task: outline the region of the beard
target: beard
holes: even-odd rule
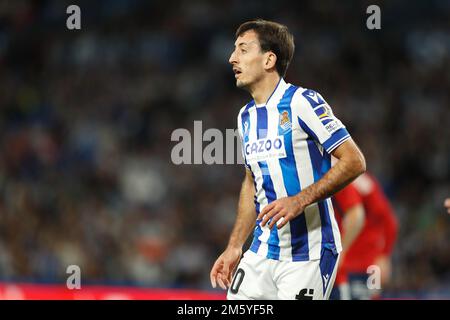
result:
[[[260,73],[254,75],[247,73],[245,80],[244,78],[243,80],[242,76],[238,79],[236,79],[236,87],[242,89],[246,90],[246,91],[250,92],[252,87],[256,84],[262,79],[264,75]]]
[[[244,81],[237,79],[236,82],[236,87],[242,89],[246,89],[248,85],[249,84],[244,82]]]

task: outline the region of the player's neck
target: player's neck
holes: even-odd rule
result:
[[[250,89],[250,93],[254,100],[257,105],[262,104],[266,104],[268,100],[276,88],[281,79],[281,77],[275,72],[270,74],[263,78]]]

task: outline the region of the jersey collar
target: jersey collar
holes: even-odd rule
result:
[[[272,93],[267,100],[265,104],[255,104],[256,107],[267,107],[273,104],[277,105],[279,101],[282,97],[284,93],[289,86],[281,76],[280,79],[277,85]]]

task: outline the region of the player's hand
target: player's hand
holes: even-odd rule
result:
[[[272,202],[265,207],[260,213],[257,218],[258,220],[262,220],[260,225],[264,227],[270,219],[272,219],[268,226],[271,230],[276,223],[279,230],[291,220],[299,215],[304,211],[305,207],[301,202],[299,196],[292,196],[290,197],[284,197]]]
[[[211,284],[214,289],[217,285],[217,282],[221,288],[225,290],[230,286],[232,277],[235,269],[238,264],[242,254],[242,249],[228,247],[219,257],[215,262],[211,270],[210,275]]]
[[[444,203],[445,208],[446,208],[448,213],[450,214],[450,198],[447,198]]]

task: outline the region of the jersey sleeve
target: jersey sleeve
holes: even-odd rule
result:
[[[307,89],[302,92],[299,90],[295,97],[298,110],[298,122],[302,129],[310,136],[323,146],[327,153],[330,153],[345,141],[351,137],[343,123],[333,114],[333,113],[331,108],[321,95],[313,90]]]
[[[363,202],[362,198],[359,194],[358,192],[352,184],[350,184],[338,192],[334,195],[334,199],[339,208],[344,216],[346,212],[353,207],[357,205],[363,204]]]

